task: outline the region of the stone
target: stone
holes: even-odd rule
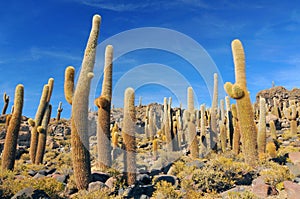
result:
[[[286,165],[289,169],[292,174],[296,177],[300,177],[300,164],[297,164],[295,165],[291,163],[286,163]]]
[[[94,182],[89,183],[88,190],[90,192],[96,191],[103,188],[107,187],[105,183],[98,181]]]
[[[289,153],[289,157],[291,161],[291,162],[295,164],[300,163],[300,152],[291,152]]]
[[[42,190],[35,190],[34,188],[30,187],[26,188],[25,188],[16,193],[12,198],[13,199],[25,199],[23,198],[30,199],[52,199]]]
[[[29,170],[28,173],[28,175],[33,176],[37,174],[37,172],[33,170]]]
[[[264,177],[263,176],[259,176],[257,179],[253,180],[252,185],[252,192],[259,198],[266,198],[268,196],[269,186],[270,185],[265,184],[264,179]]]
[[[58,174],[54,174],[53,173],[52,178],[56,179],[58,182],[64,183],[67,183],[68,175]]]
[[[299,199],[300,187],[300,185],[290,181],[285,181],[283,182],[285,190],[287,193],[288,198],[291,199]]]
[[[151,184],[151,177],[147,174],[138,174],[136,178],[137,179],[137,183],[141,185],[146,185]]]
[[[110,178],[106,180],[105,185],[110,188],[113,188],[115,184],[117,181],[118,180],[114,177],[110,177]]]

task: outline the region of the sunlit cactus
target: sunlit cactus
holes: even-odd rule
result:
[[[8,119],[7,133],[6,134],[4,147],[2,157],[2,163],[1,165],[3,170],[7,169],[8,170],[13,170],[14,168],[15,159],[17,143],[18,135],[20,127],[21,122],[23,105],[24,99],[24,86],[20,84],[18,84],[15,90],[14,103],[15,108],[13,113],[10,119]]]
[[[124,103],[124,114],[122,133],[123,140],[125,148],[124,161],[124,168],[126,179],[127,185],[131,185],[135,184],[136,178],[136,151],[135,130],[135,123],[136,119],[134,102],[135,98],[134,95],[134,91],[132,88],[128,88],[125,90]]]
[[[273,140],[276,140],[277,138],[276,128],[275,124],[273,120],[272,119],[269,123],[270,129],[270,134]]]
[[[70,66],[66,68],[65,75],[65,80],[64,89],[66,101],[72,105],[71,128],[71,136],[72,158],[74,173],[75,181],[76,185],[79,190],[83,189],[87,189],[90,181],[91,170],[90,159],[89,147],[88,132],[88,110],[90,87],[91,80],[94,76],[93,71],[95,61],[96,53],[96,49],[99,32],[100,28],[101,18],[99,15],[94,15],[92,24],[92,28],[90,34],[85,51],[81,69],[79,77],[77,82],[76,89],[74,87],[74,79],[75,69]]]
[[[104,77],[103,79],[101,96],[95,100],[95,104],[98,108],[98,112],[97,135],[97,139],[98,159],[98,166],[100,170],[105,170],[111,166],[111,145],[110,122],[111,105],[112,91],[112,72],[113,48],[110,44],[106,47],[105,56]]]
[[[217,143],[218,139],[217,132],[217,118],[218,100],[218,76],[216,72],[214,75],[214,83],[213,98],[211,110],[210,115],[210,132],[209,130],[210,136],[210,143],[209,145],[211,149],[216,150],[217,150]]]
[[[35,159],[35,163],[38,164],[42,164],[46,146],[47,132],[48,125],[51,117],[52,106],[50,105],[49,104],[46,108],[41,125],[41,126],[38,127],[37,130],[39,134],[38,139],[38,143],[36,155]]]
[[[249,95],[246,84],[245,62],[245,58],[244,51],[242,44],[239,40],[234,40],[232,43],[232,49],[235,68],[235,75],[236,81],[234,84],[227,82],[224,86],[226,92],[231,98],[236,99],[240,130],[242,137],[243,151],[245,159],[245,162],[252,166],[256,164],[258,157],[256,146],[257,138],[256,126],[254,120],[254,116],[252,107]]]
[[[289,119],[290,123],[290,134],[291,136],[295,136],[297,133],[297,110],[295,105],[294,104],[292,105],[288,108],[287,107],[284,111],[284,114],[287,119]]]
[[[61,113],[63,110],[62,106],[62,102],[59,102],[59,107],[58,105],[57,112],[56,121],[59,121],[61,117]]]
[[[5,93],[4,92],[3,97],[4,105],[2,111],[2,115],[6,114],[6,111],[8,107],[9,101],[9,96]]]
[[[258,153],[260,154],[265,153],[266,145],[266,103],[265,98],[260,98],[260,110],[259,121],[258,134],[257,139]]]

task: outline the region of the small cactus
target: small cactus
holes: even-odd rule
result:
[[[14,103],[15,109],[10,119],[8,119],[8,123],[7,132],[6,136],[5,141],[2,158],[2,165],[1,165],[3,170],[7,169],[8,170],[13,170],[15,161],[15,157],[17,144],[18,135],[20,127],[21,122],[22,112],[24,97],[24,89],[23,85],[20,84],[16,86],[15,93]]]
[[[268,143],[267,143],[266,147],[266,151],[268,155],[272,158],[276,158],[277,155],[276,146],[274,143],[275,142],[270,142]]]
[[[152,143],[153,153],[153,159],[156,160],[157,160],[158,156],[158,141],[159,140],[155,139],[151,142],[154,142]]]
[[[236,99],[237,103],[237,108],[239,120],[240,129],[242,136],[243,151],[245,159],[245,162],[252,166],[255,166],[258,159],[257,148],[256,150],[257,137],[256,124],[255,126],[253,109],[251,103],[249,93],[247,89],[246,82],[245,63],[245,59],[244,50],[242,44],[239,40],[234,40],[232,43],[232,49],[234,61],[235,69],[235,73],[236,83],[233,84],[228,82],[224,84],[224,88],[227,93],[231,98]]]
[[[124,168],[126,179],[127,185],[131,185],[135,184],[136,178],[136,153],[135,132],[135,121],[136,119],[134,101],[134,91],[132,88],[128,88],[125,90],[124,105],[124,115],[122,133],[123,140],[125,148],[124,161]]]
[[[5,92],[3,95],[4,106],[2,110],[2,115],[6,114],[6,111],[8,107],[9,101],[9,97]]]
[[[56,121],[59,121],[61,117],[61,113],[63,110],[62,106],[62,102],[59,102],[59,107],[58,105],[57,112]]]
[[[276,128],[275,124],[273,120],[272,119],[269,123],[270,129],[270,133],[273,140],[276,140],[277,138]]]

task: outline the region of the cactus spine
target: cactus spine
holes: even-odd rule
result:
[[[37,130],[39,134],[38,137],[38,143],[36,156],[35,161],[36,164],[40,164],[43,163],[43,158],[45,150],[46,144],[47,132],[47,128],[51,117],[51,113],[52,107],[53,106],[49,105],[46,108],[45,115],[44,113],[43,119],[41,124],[42,125],[38,127]]]
[[[191,157],[194,158],[198,158],[199,156],[199,150],[197,137],[196,126],[196,120],[194,108],[194,95],[192,87],[188,87],[187,91],[188,99],[188,113],[189,111],[188,125],[189,137],[188,135],[190,148]]]
[[[98,115],[97,136],[98,158],[98,165],[101,170],[105,170],[111,166],[111,146],[110,123],[111,100],[112,96],[112,68],[113,52],[113,48],[111,45],[107,45],[105,53],[105,59],[104,76],[103,80],[101,96],[95,100],[95,104],[98,108]]]
[[[214,75],[214,86],[213,97],[211,110],[210,117],[210,148],[214,150],[217,150],[217,118],[218,100],[218,76],[216,72]]]
[[[266,147],[266,102],[264,98],[260,98],[260,108],[259,123],[258,134],[257,139],[258,153],[261,154],[265,153]]]
[[[3,95],[4,106],[2,110],[2,115],[6,114],[6,111],[8,107],[9,101],[9,97],[5,92]]]
[[[15,108],[13,113],[10,119],[8,119],[8,125],[7,130],[4,147],[2,159],[2,169],[4,169],[13,170],[14,166],[16,149],[17,145],[18,134],[19,132],[22,114],[23,103],[24,95],[24,89],[23,85],[20,84],[16,87],[15,91],[14,106]]]
[[[124,105],[124,116],[122,133],[123,141],[125,146],[124,163],[124,169],[126,177],[126,181],[128,185],[132,185],[135,183],[136,179],[136,153],[135,132],[135,121],[136,119],[134,103],[134,91],[132,88],[128,88],[125,90]]]
[[[94,15],[93,20],[92,27],[85,51],[81,69],[75,91],[74,90],[74,77],[75,69],[71,66],[66,68],[65,75],[65,82],[64,86],[65,96],[66,100],[72,105],[71,130],[72,163],[73,161],[74,174],[76,185],[79,190],[83,189],[87,189],[90,180],[91,168],[90,164],[89,143],[87,129],[88,131],[88,108],[90,87],[90,83],[93,76],[93,71],[96,53],[96,49],[100,26],[101,18],[99,15]]]
[[[254,120],[254,116],[252,107],[249,95],[246,84],[245,61],[245,57],[243,48],[242,43],[238,40],[234,40],[232,43],[232,49],[234,61],[235,69],[235,75],[236,83],[234,84],[227,82],[224,86],[225,90],[229,96],[237,101],[237,113],[238,111],[240,129],[242,136],[243,151],[245,158],[245,162],[253,166],[256,164],[257,158],[257,152],[256,148],[257,136],[256,126]]]
[[[59,121],[61,117],[61,113],[63,110],[62,106],[62,102],[59,102],[59,105],[57,111],[56,121]]]

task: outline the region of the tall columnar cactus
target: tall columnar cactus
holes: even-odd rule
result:
[[[205,104],[203,104],[200,106],[201,118],[201,122],[199,123],[201,123],[200,127],[201,125],[200,133],[201,131],[200,135],[201,135],[200,137],[201,153],[203,153],[207,146],[206,131],[206,116],[205,112],[206,112],[205,108]]]
[[[6,114],[6,111],[8,107],[9,101],[9,97],[5,92],[3,95],[4,106],[2,110],[2,115]]]
[[[95,104],[98,108],[98,114],[97,137],[98,160],[98,165],[101,170],[105,170],[111,166],[111,146],[110,123],[111,102],[112,94],[112,68],[113,52],[113,48],[110,44],[106,47],[105,56],[104,77],[103,79],[101,96],[95,100]]]
[[[188,124],[189,136],[188,135],[189,141],[189,146],[192,159],[193,158],[198,158],[199,156],[199,151],[197,135],[196,128],[196,120],[194,108],[194,95],[192,87],[188,87],[187,91],[188,99],[188,104],[189,120]]]
[[[235,104],[232,104],[231,107],[232,112],[233,128],[234,129],[233,136],[233,146],[232,148],[234,153],[237,154],[239,153],[240,149],[240,130],[238,117],[237,113],[237,109]]]
[[[170,119],[170,115],[168,111],[169,110],[166,96],[164,99],[164,123],[163,121],[164,125],[164,131],[166,139],[166,147],[168,152],[173,151],[173,147],[171,131],[170,122],[169,123]]]
[[[229,96],[226,96],[225,99],[226,109],[227,123],[226,121],[227,137],[229,142],[229,146],[232,150],[233,144],[233,133],[234,129],[233,128],[232,113],[230,104],[230,100]]]
[[[42,125],[38,127],[37,130],[39,134],[38,139],[38,143],[36,155],[35,159],[35,163],[37,164],[41,164],[43,163],[43,159],[46,145],[47,134],[47,130],[48,126],[51,116],[52,106],[50,105],[49,104],[46,108],[45,115],[44,113],[43,119],[41,124]]]
[[[134,102],[135,98],[134,95],[134,91],[132,88],[128,88],[125,90],[124,103],[124,115],[123,124],[122,135],[125,148],[124,161],[124,168],[126,179],[126,181],[128,185],[132,185],[135,183],[136,179],[136,151],[135,130],[135,123],[136,119]]]
[[[278,101],[274,96],[273,101],[273,106],[271,111],[273,115],[274,115],[278,118],[280,118],[280,112],[278,106]]]
[[[211,149],[216,150],[217,150],[217,118],[218,100],[218,76],[216,72],[214,75],[214,86],[213,97],[211,110],[210,117],[210,145]]]
[[[276,140],[277,138],[276,128],[275,124],[273,120],[272,119],[269,123],[270,129],[270,133],[273,140]]]
[[[88,110],[90,87],[91,80],[94,76],[93,71],[95,61],[96,49],[100,26],[101,18],[99,15],[94,15],[93,20],[92,27],[85,51],[84,56],[82,63],[82,66],[75,90],[74,89],[74,77],[75,69],[70,66],[66,68],[65,75],[65,82],[64,86],[65,96],[66,100],[72,105],[71,130],[71,136],[72,158],[75,179],[76,185],[78,189],[87,189],[89,184],[91,171],[90,158],[89,148],[88,129]]]
[[[220,142],[222,151],[225,152],[227,147],[227,142],[226,129],[226,125],[227,121],[225,115],[225,106],[224,101],[222,98],[220,101],[220,117],[221,115],[219,123],[220,137]]]
[[[259,123],[258,134],[257,139],[258,153],[261,154],[265,153],[266,147],[266,103],[265,98],[260,98],[260,108]]]
[[[179,151],[178,130],[178,124],[176,116],[173,116],[172,121],[172,128],[173,140],[172,138],[173,146],[173,150],[175,151]]]
[[[36,153],[38,142],[38,133],[37,129],[41,124],[46,108],[47,104],[47,100],[49,92],[49,86],[48,84],[44,86],[40,100],[40,102],[35,116],[34,123],[34,127],[33,125],[31,131],[30,150],[30,158],[32,163],[35,163]]]
[[[59,107],[58,105],[57,112],[56,121],[59,121],[61,117],[61,113],[63,110],[62,106],[62,102],[59,102]]]
[[[17,143],[18,135],[19,132],[22,115],[23,102],[24,98],[24,89],[23,85],[20,84],[16,86],[15,92],[14,105],[15,107],[14,111],[8,125],[7,130],[5,141],[2,158],[2,169],[4,169],[13,170],[14,166]]]
[[[151,142],[153,140],[156,133],[156,128],[154,119],[155,115],[154,117],[155,114],[153,110],[153,108],[150,108],[148,120],[149,122],[148,127],[148,131]]]
[[[154,139],[152,142],[153,157],[154,160],[157,160],[158,156],[158,139]]]
[[[236,81],[234,84],[227,82],[224,86],[225,90],[229,96],[237,101],[237,110],[239,118],[240,131],[242,135],[243,152],[245,157],[245,161],[250,165],[255,165],[257,160],[257,151],[256,147],[257,135],[256,126],[254,120],[254,116],[252,107],[249,95],[246,84],[245,61],[245,57],[243,48],[242,43],[238,40],[234,40],[232,43],[232,49],[234,61],[235,69],[235,75]]]
[[[295,136],[297,133],[297,112],[296,107],[294,104],[292,105],[288,108],[287,108],[284,110],[284,114],[287,119],[289,119],[290,123],[290,134],[291,136]]]

